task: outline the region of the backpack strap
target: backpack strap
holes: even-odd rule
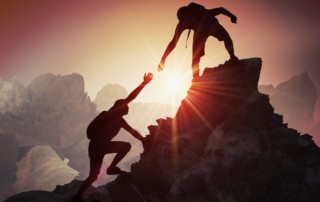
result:
[[[186,41],[186,47],[187,49],[187,45],[190,34],[191,30],[190,28],[188,31],[188,33]]]

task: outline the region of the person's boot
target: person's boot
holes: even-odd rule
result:
[[[237,57],[234,55],[233,54],[230,58],[230,61],[234,62],[238,62],[239,61],[238,57]]]
[[[84,202],[83,198],[79,195],[75,195],[72,200],[72,202]]]

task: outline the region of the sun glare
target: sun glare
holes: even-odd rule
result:
[[[168,75],[166,79],[167,81],[167,87],[169,91],[177,91],[181,90],[181,91],[183,90],[182,86],[184,85],[182,85],[180,80],[172,75]]]
[[[168,71],[162,73],[165,74],[161,77],[162,89],[161,95],[162,99],[165,99],[167,103],[170,103],[175,105],[179,105],[182,99],[186,97],[186,93],[191,84],[191,82],[189,78],[182,74],[177,73]]]

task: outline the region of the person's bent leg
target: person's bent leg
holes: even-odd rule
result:
[[[117,153],[115,157],[107,170],[107,174],[118,174],[125,173],[125,171],[120,170],[117,166],[117,165],[126,155],[130,150],[131,149],[131,145],[129,143],[125,142],[117,141],[112,141],[114,142],[109,142],[107,146],[108,148],[108,153]]]
[[[98,176],[99,175],[88,175],[90,176],[86,178],[82,183],[79,189],[74,198],[74,202],[76,200],[78,200],[78,198],[81,198],[82,194],[88,189],[93,182],[97,180]]]
[[[82,197],[80,196],[89,188],[92,183],[96,181],[99,175],[103,160],[104,155],[97,155],[96,157],[92,158],[90,158],[90,171],[89,175],[82,183],[79,189],[74,198],[74,201],[78,201],[76,200]]]
[[[224,35],[224,41],[223,39],[225,47],[229,54],[230,55],[230,59],[233,60],[237,60],[239,59],[235,56],[234,51],[233,41],[232,40],[228,33],[226,32]]]
[[[200,57],[194,57],[192,60],[192,71],[193,77],[194,79],[199,77],[200,71],[199,72],[199,67]]]
[[[215,37],[220,41],[223,41],[226,49],[228,52],[230,56],[230,59],[235,61],[239,59],[235,56],[233,42],[228,32],[221,26],[219,27],[219,31],[216,32],[212,35]]]

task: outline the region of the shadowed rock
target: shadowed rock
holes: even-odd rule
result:
[[[292,77],[289,81],[283,82],[274,88],[273,86],[259,86],[259,91],[266,94],[270,96],[270,102],[275,109],[276,113],[282,114],[285,122],[288,123],[288,126],[296,129],[301,132],[308,132],[314,123],[314,115],[315,107],[317,99],[317,93],[316,88],[314,84],[311,80],[306,71],[300,75]]]
[[[294,201],[317,201],[319,197],[319,189],[320,181],[318,173],[320,164],[319,158],[320,154],[319,149],[314,143],[309,135],[301,135],[295,130],[289,128],[282,121],[282,116],[274,113],[274,109],[269,102],[268,96],[258,93],[257,88],[261,67],[261,59],[252,59],[242,60],[238,63],[227,63],[212,69],[208,68],[198,80],[194,81],[192,86],[188,92],[188,96],[183,100],[175,117],[158,120],[158,125],[149,127],[150,133],[147,137],[149,141],[145,146],[146,151],[141,155],[141,160],[132,166],[131,179],[126,185],[121,185],[119,178],[115,181],[107,185],[111,197],[119,201],[125,201],[120,194],[116,195],[110,193],[120,193],[132,184],[136,194],[143,196],[144,200],[151,199],[165,201],[275,201],[283,201],[287,199]]]
[[[315,202],[320,200],[320,151],[308,134],[300,135],[296,130],[288,128],[283,122],[282,116],[275,113],[267,95],[260,94],[257,89],[261,66],[261,59],[257,58],[241,60],[237,63],[226,63],[215,68],[207,68],[201,77],[194,81],[174,118],[158,119],[156,125],[148,127],[150,132],[144,144],[145,151],[141,155],[141,160],[131,166],[131,173],[120,176],[114,181],[97,188],[95,192],[84,196],[85,201],[138,201],[163,201],[167,202],[176,201],[272,201],[310,201]],[[70,195],[63,191],[69,188],[71,184],[59,187],[59,193],[67,199]]]

